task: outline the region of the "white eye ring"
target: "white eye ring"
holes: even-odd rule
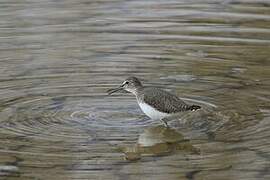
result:
[[[127,81],[124,81],[121,86],[125,86],[127,83]]]

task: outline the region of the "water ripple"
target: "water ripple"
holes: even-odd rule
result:
[[[269,107],[269,82],[270,6],[269,1],[225,1],[221,0],[205,1],[139,1],[120,1],[116,0],[96,1],[31,1],[24,2],[15,0],[1,3],[0,60],[0,129],[0,178],[15,179],[135,179],[217,179],[267,179],[269,175],[269,136],[270,118]],[[149,119],[141,111],[134,97],[124,93],[111,96],[105,94],[106,90],[116,86],[130,75],[139,77],[145,85],[159,87],[173,92],[189,103],[202,105],[202,110],[186,114],[170,122],[171,129],[160,126],[160,122]],[[135,162],[126,162],[122,149],[128,149],[129,154],[140,153],[140,157],[135,156]],[[199,154],[188,153],[195,149]]]

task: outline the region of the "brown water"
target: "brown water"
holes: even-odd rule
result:
[[[0,179],[17,180],[45,179],[56,180],[79,179],[122,180],[153,179],[157,180],[202,179],[225,180],[270,179],[270,15],[270,2],[266,0],[251,1],[233,0],[170,1],[142,0],[129,1],[111,0],[94,1],[88,0],[69,1],[2,0],[0,4],[0,104]],[[159,122],[152,121],[141,112],[133,96],[129,94],[116,94],[110,97],[106,95],[106,90],[116,86],[130,75],[140,77],[145,85],[161,87],[173,92],[182,97],[188,102],[201,105],[204,109],[183,116],[181,121],[175,120],[170,123],[171,129],[163,128]]]

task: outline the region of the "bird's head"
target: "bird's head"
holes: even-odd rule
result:
[[[134,77],[130,77],[128,78],[124,81],[123,82],[119,87],[112,89],[108,90],[108,94],[110,95],[118,91],[123,90],[130,92],[134,94],[136,94],[138,90],[139,89],[143,86],[142,85],[138,78]]]

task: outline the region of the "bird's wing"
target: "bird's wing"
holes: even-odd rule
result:
[[[156,88],[145,88],[144,90],[144,94],[148,94],[143,96],[143,99],[145,103],[149,104],[159,111],[166,113],[176,113],[178,112],[190,110],[189,108],[190,106],[188,105],[182,100],[175,95],[163,90]]]

